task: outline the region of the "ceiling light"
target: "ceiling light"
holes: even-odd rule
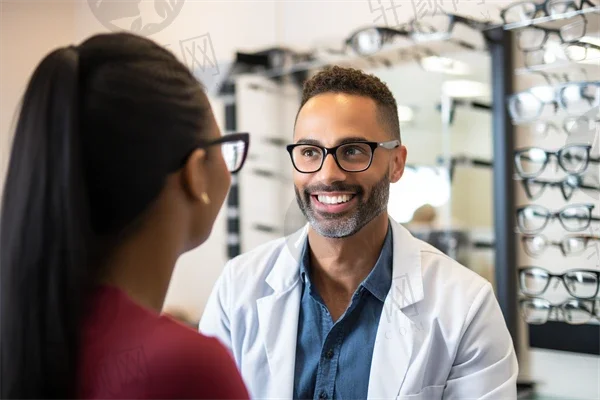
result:
[[[490,94],[490,89],[489,84],[468,80],[451,80],[443,83],[442,86],[442,92],[446,95],[453,98],[469,98],[487,96]]]
[[[439,72],[448,74],[459,75],[466,75],[470,73],[469,65],[463,62],[449,58],[436,56],[429,56],[421,59],[421,64],[424,69],[431,72]]]

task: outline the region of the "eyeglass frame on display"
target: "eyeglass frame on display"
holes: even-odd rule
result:
[[[592,211],[596,205],[589,203],[587,204],[570,204],[562,208],[557,211],[553,212],[543,206],[535,204],[531,204],[519,207],[516,209],[517,225],[521,233],[530,234],[538,233],[543,231],[551,220],[558,219],[564,229],[569,232],[580,232],[589,227],[592,221],[600,221],[600,217],[596,217],[592,216]],[[577,229],[571,229],[566,226],[561,215],[562,213],[570,208],[576,208],[578,207],[584,207],[588,210],[588,214],[586,218],[587,222],[584,226]],[[533,207],[540,208],[546,211],[546,215],[539,215],[545,218],[544,224],[539,229],[526,229],[520,222],[520,215],[523,214],[524,210]],[[570,217],[568,218],[585,219],[582,217]]]
[[[590,163],[600,163],[600,159],[592,158],[590,154],[592,146],[587,144],[570,144],[564,146],[558,150],[554,151],[550,151],[537,147],[529,147],[517,149],[514,152],[514,160],[517,173],[522,179],[532,178],[536,178],[543,174],[552,156],[556,158],[559,166],[566,172],[570,174],[581,174],[586,171]],[[526,173],[520,164],[521,154],[531,150],[538,150],[544,152],[546,156],[542,166],[537,172],[529,174]],[[562,162],[562,153],[571,148],[581,148],[586,150],[586,156],[584,166],[578,170],[568,170]]]
[[[376,149],[380,147],[389,150],[402,146],[400,140],[394,140],[383,142],[361,141],[357,140],[345,142],[333,147],[327,147],[316,144],[312,142],[301,142],[287,145],[286,149],[289,154],[293,166],[298,172],[306,174],[315,173],[321,170],[327,156],[327,155],[331,155],[334,159],[338,167],[343,171],[352,173],[365,171],[371,166]],[[370,159],[367,167],[361,170],[351,171],[347,170],[341,166],[336,153],[338,149],[344,146],[352,145],[361,144],[367,145],[370,147],[371,151]],[[307,171],[301,171],[296,165],[293,155],[294,149],[300,146],[312,146],[320,149],[322,154],[321,161],[319,168],[313,171],[305,172]]]
[[[583,26],[582,32],[580,36],[567,40],[563,36],[562,30],[580,22],[578,21],[570,22],[570,23],[559,28],[550,28],[538,26],[528,26],[517,32],[516,43],[517,48],[521,51],[537,51],[543,49],[551,34],[555,34],[560,40],[560,44],[569,44],[577,42],[586,35],[588,22],[586,17],[584,15],[580,15]],[[523,46],[521,42],[521,37],[528,32],[526,30],[543,31],[544,33],[544,37],[539,45],[534,47]]]
[[[202,141],[194,147],[194,149],[207,148],[216,145],[220,145],[231,142],[235,142],[240,141],[244,143],[244,150],[242,159],[239,167],[234,170],[229,170],[230,174],[235,174],[239,172],[244,165],[247,158],[249,146],[250,142],[249,133],[243,133],[236,133],[228,134],[224,135],[217,139],[206,141],[207,140]],[[184,165],[189,157],[189,153],[184,159],[181,164]]]
[[[568,299],[559,304],[552,304],[546,299],[538,297],[528,297],[519,299],[519,307],[520,307],[522,316],[528,324],[541,325],[549,321],[556,322],[563,322],[572,325],[581,325],[589,323],[590,320],[594,318],[600,320],[598,301],[598,299],[578,299],[576,298]],[[589,315],[589,319],[579,324],[573,324],[564,319],[565,311],[564,307],[571,303],[591,304],[591,311],[587,308],[577,307],[577,308],[585,311]],[[545,308],[548,312],[544,321],[545,322],[538,323],[528,322],[524,313],[523,306],[527,303],[532,304],[535,301],[543,301],[547,308]],[[555,320],[550,320],[551,312],[554,310],[561,310],[563,313],[563,319]]]
[[[567,107],[561,100],[563,91],[570,86],[579,86],[581,87],[590,85],[600,87],[600,81],[579,81],[575,82],[568,82],[555,85],[550,85],[536,86],[510,95],[507,100],[509,111],[514,121],[533,121],[537,118],[539,118],[543,111],[545,105],[553,104],[555,114],[560,109],[568,112]],[[515,103],[519,96],[526,94],[528,93],[539,101],[540,105],[536,116],[529,118],[516,118],[517,113],[515,107]],[[535,95],[535,90],[539,88],[550,88],[553,90],[554,96],[552,100],[548,101],[541,99]],[[590,109],[600,105],[600,99],[597,104],[590,105]]]
[[[576,299],[583,300],[590,300],[596,298],[600,290],[600,270],[582,269],[580,268],[567,270],[560,274],[554,274],[544,268],[535,266],[525,266],[518,269],[519,279],[519,287],[522,293],[530,297],[533,296],[539,296],[544,294],[550,285],[551,281],[555,278],[562,282],[569,295]],[[581,296],[573,293],[564,277],[575,273],[583,273],[593,275],[595,276],[595,283],[596,287],[593,295],[586,297]],[[523,277],[527,272],[533,270],[538,270],[547,275],[544,288],[536,292],[526,290],[523,283]]]
[[[536,178],[525,178],[521,179],[522,186],[529,200],[537,200],[544,192],[547,187],[560,187],[564,199],[568,201],[573,195],[576,189],[583,189],[600,191],[600,187],[591,186],[583,184],[583,179],[581,174],[571,174],[561,180],[557,181],[543,181]],[[531,191],[529,184],[534,183],[542,185],[540,192],[534,196]],[[569,182],[569,180],[574,178],[577,179],[577,183],[574,185]],[[566,190],[568,188],[572,189],[568,195]]]
[[[591,43],[583,42],[565,42],[560,44],[564,53],[568,61],[575,62],[583,61],[587,59],[587,53],[589,48],[592,48],[596,50],[600,53],[600,46]],[[535,64],[530,65],[528,62],[528,54],[541,51],[545,51],[549,50],[545,47],[533,50],[522,50],[523,54],[524,62],[525,67],[530,68],[537,65],[551,65],[555,63],[546,63],[545,61],[541,64]],[[585,47],[585,56],[580,59],[574,59],[569,56],[569,52],[566,50],[570,47]]]
[[[521,240],[524,251],[531,257],[538,257],[550,246],[559,247],[564,257],[580,255],[588,249],[588,243],[591,241],[596,241],[600,242],[600,237],[590,235],[572,234],[567,234],[559,241],[550,241],[547,237],[542,234],[522,234]],[[580,239],[584,240],[584,249],[580,252],[567,252],[565,243],[570,239]],[[539,253],[531,252],[527,244],[528,241],[536,238],[540,238],[544,240],[544,247]]]
[[[570,1],[566,2],[563,0],[546,0],[541,3],[537,3],[533,1],[526,1],[514,2],[500,11],[500,16],[504,24],[510,24],[518,22],[524,22],[532,20],[539,17],[537,15],[540,10],[544,11],[543,17],[547,17],[552,15],[547,8],[549,4],[553,2],[562,3],[571,3],[575,6],[575,10],[571,11],[581,11],[586,3],[593,7],[597,7],[589,0],[582,0],[578,8],[575,4],[575,1]],[[534,6],[534,10],[532,16],[526,20],[522,21],[507,22],[505,17],[509,10],[512,8],[524,4],[530,4]],[[570,12],[566,11],[562,13]]]

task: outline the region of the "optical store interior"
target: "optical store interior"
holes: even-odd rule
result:
[[[302,167],[293,157],[294,132],[306,82],[323,70],[334,66],[357,69],[381,79],[396,100],[402,145],[408,150],[402,177],[389,185],[388,216],[418,239],[490,282],[518,362],[517,397],[482,395],[473,387],[445,393],[444,382],[427,382],[403,392],[399,382],[392,398],[437,399],[503,398],[581,400],[600,399],[600,5],[599,0],[501,0],[211,1],[193,0],[84,1],[0,1],[0,187],[5,188],[18,113],[28,83],[38,63],[54,48],[77,44],[96,34],[124,31],[145,37],[172,52],[203,85],[222,135],[249,133],[243,169],[231,176],[231,185],[206,242],[178,258],[161,311],[196,331],[227,263],[301,229],[308,223],[293,188]],[[436,368],[436,351],[434,347],[427,362],[417,357],[410,361],[404,385],[410,383],[418,365]],[[240,370],[253,398],[263,398],[262,385],[251,380],[248,363]],[[261,351],[260,347],[249,347],[244,363]],[[243,324],[254,323],[250,304]],[[251,335],[259,325],[231,337]],[[441,390],[418,390],[429,385],[442,385]],[[369,398],[376,398],[372,373]],[[425,299],[438,286],[426,286]],[[473,352],[490,352],[474,343]],[[372,158],[388,150],[379,145]],[[343,159],[337,156],[337,165],[347,171]],[[335,383],[345,372],[339,364]]]

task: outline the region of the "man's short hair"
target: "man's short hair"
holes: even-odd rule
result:
[[[301,104],[299,109],[298,114],[304,105],[312,98],[320,94],[329,93],[342,93],[352,95],[364,96],[374,100],[376,104],[378,117],[380,122],[389,132],[392,138],[400,140],[400,131],[397,102],[386,84],[373,74],[368,74],[360,70],[352,68],[345,68],[337,66],[333,66],[325,68],[309,79],[304,84]]]

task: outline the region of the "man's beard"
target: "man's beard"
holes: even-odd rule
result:
[[[372,188],[369,198],[364,200],[364,190],[359,185],[347,185],[343,183],[335,183],[329,186],[323,185],[317,185],[305,188],[301,194],[296,186],[294,187],[296,195],[296,199],[299,207],[311,226],[319,235],[330,238],[342,238],[354,235],[375,218],[387,210],[389,195],[389,173],[386,172],[382,179],[375,184]],[[357,199],[357,207],[352,210],[345,213],[328,213],[318,212],[312,207],[311,194],[316,191],[323,192],[354,192]]]

